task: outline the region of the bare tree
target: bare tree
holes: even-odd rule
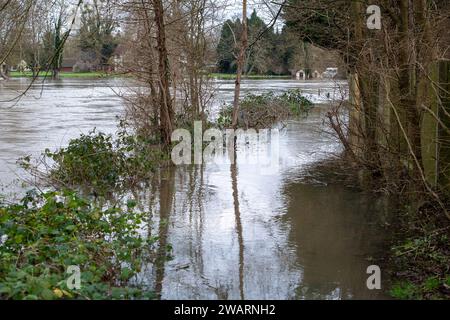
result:
[[[237,68],[235,84],[234,98],[233,105],[233,109],[232,124],[233,128],[236,128],[238,124],[239,106],[241,86],[242,75],[243,73],[243,69],[245,65],[245,60],[246,52],[248,45],[248,34],[247,11],[247,0],[242,0],[242,24],[243,28],[241,36],[239,52],[237,59]]]

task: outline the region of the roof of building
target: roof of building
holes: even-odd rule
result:
[[[77,59],[69,58],[65,59],[63,59],[61,66],[61,67],[65,68],[69,68],[74,66],[77,62]]]

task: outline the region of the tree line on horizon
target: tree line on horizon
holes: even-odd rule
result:
[[[322,72],[328,67],[339,65],[339,58],[331,52],[326,52],[313,44],[300,38],[293,28],[286,24],[281,27],[268,24],[259,16],[257,11],[253,10],[252,14],[247,18],[249,45],[246,54],[245,64],[243,74],[270,75],[290,75],[301,69],[305,71],[307,77],[310,77],[315,70]],[[238,51],[238,47],[237,43],[241,36],[242,30],[242,20],[239,18],[226,20],[222,25],[219,39],[216,50],[217,56],[217,71],[221,73],[230,74],[236,73],[237,67],[236,58]]]
[[[78,62],[83,61],[84,65],[79,67],[87,69],[97,68],[107,65],[119,43],[120,35],[114,9],[106,1],[96,0],[89,2],[81,2],[77,5],[73,5],[69,0],[60,0],[54,1],[42,0],[40,1],[22,1],[15,3],[7,3],[1,12],[3,20],[0,24],[0,51],[6,53],[2,60],[2,64],[7,67],[6,72],[12,67],[16,67],[21,71],[30,70],[34,75],[42,71],[51,71],[53,79],[58,77],[64,58],[70,57]]]

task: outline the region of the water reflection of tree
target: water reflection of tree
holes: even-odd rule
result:
[[[380,229],[376,227],[376,216],[379,212],[374,204],[374,200],[369,201],[360,195],[342,187],[327,186],[326,188],[299,184],[290,184],[286,189],[289,198],[287,218],[291,228],[289,237],[296,249],[299,263],[303,269],[303,276],[297,289],[296,296],[300,299],[331,299],[372,298],[381,293],[368,290],[366,286],[367,275],[366,270],[368,266],[375,263],[367,260],[369,255],[375,255],[380,251],[382,239]]]
[[[203,252],[204,212],[203,203],[204,191],[204,181],[203,179],[204,165],[192,166],[186,169],[189,175],[189,184],[187,201],[189,216],[189,226],[191,228],[191,234],[197,237],[196,241],[189,241],[189,245],[191,265],[200,275],[204,275]]]
[[[169,220],[174,200],[175,167],[170,167],[165,170],[160,170],[160,181],[159,204],[160,214],[158,236],[159,241],[155,264],[155,293],[161,298],[162,287],[165,271],[165,265],[167,258],[168,238]]]
[[[236,224],[236,230],[238,238],[239,252],[239,287],[241,301],[245,299],[244,290],[244,246],[243,231],[240,211],[239,204],[239,196],[237,180],[238,171],[237,166],[237,158],[236,145],[234,142],[234,150],[229,150],[230,154],[231,162],[230,169],[232,188],[232,192],[234,209]]]

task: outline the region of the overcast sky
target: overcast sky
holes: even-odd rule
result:
[[[258,15],[264,19],[266,23],[270,23],[270,22],[279,10],[280,6],[273,4],[273,2],[268,0],[264,1],[265,0],[248,0],[248,16],[250,16],[254,9],[258,12]],[[226,3],[231,5],[226,9],[225,8],[226,14],[225,12],[227,18],[241,18],[242,14],[242,0],[228,0]],[[282,26],[280,17],[277,25]]]
[[[242,12],[242,0],[230,0],[226,1],[229,5],[227,9],[226,10],[229,15],[234,17],[241,16]],[[265,6],[263,1],[254,0],[250,0],[248,3],[248,14],[250,15],[253,10],[255,9],[259,12],[263,12],[263,11],[268,14],[267,6],[266,5]]]
[[[270,23],[280,8],[280,6],[274,4],[269,0],[248,0],[248,18],[255,9],[257,11],[259,16],[268,24]],[[229,19],[233,19],[242,18],[242,0],[217,0],[217,4],[223,3],[223,6],[221,6],[223,12],[221,15],[223,20]],[[79,20],[80,11],[78,11],[78,19],[76,19],[76,23],[73,29],[75,30],[79,29],[80,19]],[[79,0],[67,0],[70,5],[75,8]],[[279,27],[281,30],[283,23],[280,17],[277,22],[276,27]],[[93,0],[84,0],[85,5],[86,4]],[[221,21],[219,25],[222,23]]]

